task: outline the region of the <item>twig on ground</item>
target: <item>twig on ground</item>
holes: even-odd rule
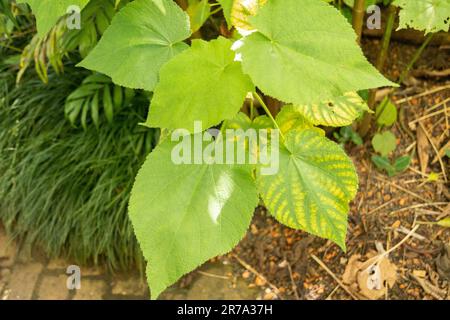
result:
[[[331,300],[331,298],[334,294],[340,287],[339,285],[335,287],[332,291],[327,297],[325,300]]]
[[[429,95],[443,90],[450,89],[450,84],[448,85],[446,85],[438,87],[433,88],[425,91],[419,94],[402,99],[396,101],[397,104],[399,104],[407,102],[411,100]]]
[[[431,206],[435,207],[442,211],[444,210],[438,207],[440,205],[445,205],[449,203],[447,202],[430,202],[432,203],[417,204],[406,207],[396,210],[395,210],[390,213],[391,215],[394,214],[413,209],[420,208],[424,207]]]
[[[213,278],[216,278],[225,280],[229,280],[230,278],[230,277],[218,275],[202,271],[197,271],[198,274],[199,272],[199,274]]]
[[[342,283],[340,279],[326,266],[318,257],[313,254],[311,254],[311,256],[327,273],[337,282],[339,286],[343,289],[355,300],[359,300],[357,296],[351,292],[351,291],[346,285]]]
[[[368,267],[361,267],[361,269],[364,268],[368,270],[373,266],[377,264],[385,257],[389,256],[390,253],[394,251],[398,248],[412,236],[417,230],[420,226],[418,225],[412,229],[402,240],[390,249],[366,261],[365,264],[368,264]],[[374,260],[373,262],[371,261]]]
[[[389,184],[395,188],[407,193],[412,196],[423,201],[424,202],[439,209],[441,209],[440,208],[436,206],[433,202],[431,202],[427,199],[417,194],[398,185],[392,182],[386,180],[382,178],[375,176],[376,179],[385,183]]]
[[[411,237],[415,238],[415,239],[423,241],[427,241],[430,242],[430,240],[421,235],[414,232],[410,232],[412,231],[402,226],[401,226],[397,228],[396,227],[396,231],[400,232],[407,235],[411,233]]]
[[[439,151],[436,147],[429,134],[426,130],[422,123],[423,122],[419,122],[419,125],[423,130],[426,136],[435,152],[441,167],[442,172],[444,177],[444,181],[447,182],[448,182],[446,172],[445,167],[443,163],[442,159],[439,153]]]
[[[260,273],[250,265],[241,259],[241,258],[234,254],[231,254],[231,256],[235,258],[244,268],[251,272],[258,277],[264,281],[274,290],[276,295],[282,300],[283,300],[282,296],[279,289],[273,284],[269,281],[268,281],[266,277]]]
[[[300,297],[298,293],[298,289],[297,286],[293,277],[292,268],[289,262],[287,262],[287,265],[289,273],[292,286],[292,289],[294,293],[297,300],[300,300]]]
[[[401,198],[394,198],[390,200],[381,205],[367,213],[367,215],[370,215],[382,209],[392,203],[399,200]]]
[[[417,276],[412,273],[410,273],[410,275],[423,289],[426,293],[434,297],[435,299],[440,300],[444,300],[446,293],[445,291],[433,285],[428,281]]]

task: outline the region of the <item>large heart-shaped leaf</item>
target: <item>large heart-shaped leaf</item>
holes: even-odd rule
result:
[[[93,50],[79,65],[83,67],[103,73],[111,77],[115,83],[126,87],[153,90],[158,80],[158,74],[162,65],[189,46],[182,41],[190,36],[189,16],[172,1],[137,0],[130,3],[115,16],[110,26],[106,31],[98,44]]]
[[[152,299],[156,299],[160,293],[186,273],[191,271],[212,257],[228,252],[242,239],[250,223],[253,212],[258,203],[258,198],[250,167],[245,166],[218,164],[173,164],[173,156],[178,144],[167,139],[150,154],[137,176],[130,199],[129,214],[140,246],[147,261],[147,278],[151,291]],[[200,141],[200,155],[206,144],[202,142],[202,136],[198,134],[194,136],[184,136],[183,144],[187,141]],[[194,144],[189,144],[185,150],[193,151],[191,159],[196,158]]]
[[[44,37],[47,32],[53,27],[60,17],[66,14],[71,6],[77,6],[80,10],[91,0],[17,0],[17,3],[28,3],[30,6],[36,18],[37,29],[39,37]]]
[[[243,39],[243,44],[236,52],[241,53],[244,72],[248,73],[254,82],[264,93],[286,102],[298,105],[317,103],[343,95],[348,92],[389,85],[394,85],[382,76],[366,59],[356,42],[356,36],[352,28],[338,10],[323,1],[311,0],[272,0],[259,9],[256,16],[250,18],[251,25],[258,31]]]
[[[400,19],[399,25],[399,29],[405,29],[409,27],[428,33],[433,32],[444,31],[448,32],[450,25],[450,0],[395,0],[394,5],[401,7],[399,15]]]
[[[278,173],[274,175],[263,175],[257,172],[257,186],[266,206],[274,217],[282,223],[290,227],[303,230],[316,235],[332,240],[345,250],[345,242],[347,227],[347,215],[349,208],[348,204],[356,194],[358,182],[356,173],[352,162],[345,154],[341,147],[326,138],[315,130],[307,129],[302,131],[290,131],[286,136],[284,143],[280,148]]]
[[[365,111],[370,111],[366,103],[357,93],[351,92],[339,97],[317,103],[295,106],[296,110],[304,115],[311,122],[316,125],[321,125],[339,127],[349,125]]]
[[[156,88],[146,125],[171,129],[184,128],[194,133],[194,121],[202,121],[203,128],[206,129],[219,123],[223,120],[233,118],[242,106],[248,92],[253,91],[253,86],[249,77],[242,72],[240,63],[234,60],[235,54],[231,49],[232,42],[220,36],[218,39],[208,42],[201,40],[194,40],[191,48],[180,54],[165,65],[161,70],[161,79]]]

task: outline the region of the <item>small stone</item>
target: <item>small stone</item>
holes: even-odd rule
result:
[[[261,277],[257,277],[255,280],[255,284],[258,286],[262,286],[266,285],[266,280],[262,279]]]

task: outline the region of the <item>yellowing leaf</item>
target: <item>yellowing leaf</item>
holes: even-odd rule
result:
[[[312,123],[315,125],[321,125],[337,127],[345,126],[349,125],[365,111],[370,111],[365,101],[355,92],[351,92],[345,94],[345,95],[315,104],[307,104],[294,107],[307,118]]]
[[[446,217],[448,218],[445,218],[441,220],[437,223],[438,225],[443,227],[450,228],[450,217]]]
[[[257,13],[259,8],[263,6],[268,0],[234,0],[231,11],[231,21],[232,25],[238,28],[246,30],[252,30],[254,29],[249,22],[249,17],[253,16]]]
[[[341,248],[345,249],[345,241],[347,229],[347,215],[349,208],[348,204],[355,196],[358,184],[357,176],[352,162],[345,154],[341,147],[324,137],[315,130],[308,129],[301,131],[291,131],[286,135],[284,144],[279,149],[279,171],[274,175],[262,175],[260,168],[257,172],[257,186],[264,202],[272,215],[280,222],[290,227],[303,230],[308,232],[331,240],[337,243]]]

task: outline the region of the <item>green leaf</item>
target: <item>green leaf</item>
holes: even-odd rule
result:
[[[109,123],[113,123],[114,113],[114,108],[112,99],[110,89],[108,85],[105,85],[103,89],[103,98],[104,110],[106,118]]]
[[[117,14],[97,45],[85,59],[77,65],[103,73],[111,77],[115,83],[127,87],[152,91],[157,83],[160,69],[167,61],[189,47],[182,41],[190,36],[189,16],[172,1],[163,1],[158,5],[152,0],[136,0],[129,4]]]
[[[186,11],[190,18],[190,24],[192,33],[193,33],[199,30],[210,16],[211,12],[211,6],[207,0],[193,0],[195,1],[190,3]]]
[[[56,23],[60,18],[66,14],[69,7],[73,6],[77,6],[81,9],[91,0],[17,0],[17,3],[28,3],[30,6],[36,18],[37,29],[39,37],[43,38],[47,33]]]
[[[156,88],[153,97],[147,122],[148,126],[172,129],[183,128],[193,132],[194,121],[201,121],[204,129],[219,124],[222,120],[233,118],[241,108],[248,92],[253,91],[254,87],[249,77],[242,73],[240,62],[234,61],[235,53],[230,49],[232,44],[227,38],[219,37],[218,39],[208,42],[201,40],[193,40],[191,48],[180,54],[165,65],[161,70],[161,79]]]
[[[386,79],[369,63],[356,43],[356,36],[352,28],[338,10],[323,1],[311,0],[272,0],[260,8],[256,16],[249,19],[252,25],[257,31],[242,39],[243,45],[236,51],[241,54],[244,72],[249,74],[255,84],[266,94],[285,102],[295,105],[301,105],[319,103],[350,92],[382,86],[395,85]]]
[[[391,132],[390,131],[386,131],[382,133],[378,133],[373,137],[372,141],[372,145],[375,151],[379,153],[383,156],[386,156],[392,152],[396,149],[396,139],[395,135]]]
[[[437,225],[448,228],[450,228],[450,217],[446,217],[448,218],[445,218],[441,220],[438,223],[437,221]]]
[[[231,30],[232,25],[231,18],[231,14],[234,0],[217,0],[217,2],[221,5],[223,12],[225,18],[228,26]]]
[[[345,241],[347,229],[347,215],[349,208],[348,202],[353,199],[356,193],[358,184],[357,176],[352,162],[346,155],[343,149],[314,130],[307,129],[302,131],[291,131],[286,135],[284,144],[279,149],[279,171],[274,175],[262,175],[261,170],[257,170],[257,186],[266,206],[274,217],[282,223],[290,227],[303,230],[316,235],[332,240],[345,250]]]
[[[394,124],[397,120],[398,112],[396,107],[388,97],[386,97],[376,108],[375,117],[376,115],[376,121],[379,126],[390,126]]]
[[[445,151],[445,155],[449,158],[450,158],[450,149],[446,149]]]
[[[138,174],[130,197],[129,214],[140,246],[147,261],[147,278],[151,291],[151,298],[155,300],[163,290],[175,282],[182,276],[213,257],[228,252],[241,240],[250,224],[254,209],[259,203],[250,167],[245,166],[218,164],[174,164],[172,154],[177,143],[167,139],[150,154]],[[193,139],[202,138],[200,135],[183,137]],[[188,149],[195,148],[191,145]]]
[[[450,20],[450,0],[396,0],[393,4],[402,8],[400,9],[399,16],[400,20],[398,29],[413,28],[420,31],[425,31],[425,33],[443,31],[449,32]]]
[[[321,102],[317,104],[309,104],[296,106],[296,109],[306,117],[309,121],[315,125],[321,125],[337,127],[345,126],[349,125],[365,111],[370,111],[365,101],[356,93],[352,92],[339,97],[334,98],[330,100]]]
[[[377,168],[381,170],[385,170],[388,174],[391,177],[395,175],[397,173],[395,167],[393,166],[392,165],[387,157],[375,155],[371,157],[372,162],[376,165]]]
[[[395,160],[394,166],[397,174],[405,171],[409,166],[411,161],[411,157],[409,156],[403,156]]]

